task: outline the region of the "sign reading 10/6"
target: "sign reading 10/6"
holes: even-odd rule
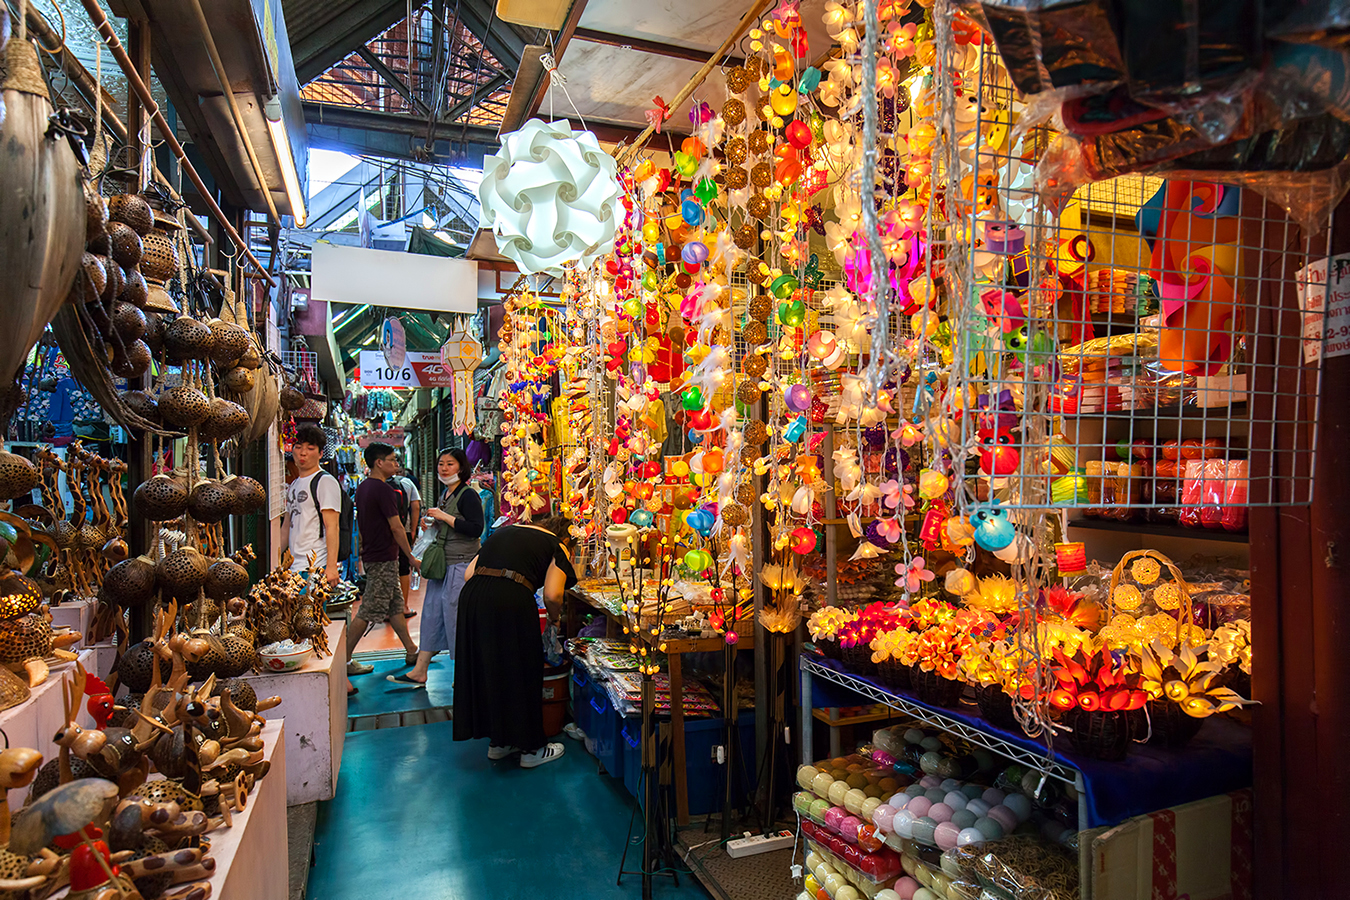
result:
[[[367,388],[426,388],[451,386],[452,376],[443,369],[439,352],[426,352],[408,351],[401,366],[390,366],[381,350],[362,350],[360,354],[360,377],[362,385]]]

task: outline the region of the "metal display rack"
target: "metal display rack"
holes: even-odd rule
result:
[[[812,764],[814,725],[812,698],[812,679],[817,677],[848,689],[913,718],[931,728],[947,732],[974,745],[1026,766],[1074,787],[1077,797],[1079,844],[1080,897],[1086,900],[1091,896],[1091,846],[1086,784],[1082,773],[1048,753],[1037,753],[922,705],[905,696],[888,691],[871,682],[820,664],[805,656],[798,658],[801,675],[801,729],[802,765]]]

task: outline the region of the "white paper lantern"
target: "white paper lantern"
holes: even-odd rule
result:
[[[564,265],[578,263],[584,268],[612,249],[617,225],[619,188],[614,159],[602,150],[592,132],[573,132],[566,121],[549,124],[533,118],[518,130],[503,136],[501,151],[485,160],[479,196],[481,202],[480,227],[493,229],[500,252],[526,273],[561,274]]]

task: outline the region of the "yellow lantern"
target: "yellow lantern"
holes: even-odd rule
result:
[[[789,84],[784,83],[774,89],[770,97],[770,106],[774,113],[784,117],[792,115],[797,108],[798,92]]]

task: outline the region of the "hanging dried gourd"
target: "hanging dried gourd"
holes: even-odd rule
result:
[[[53,110],[34,47],[17,35],[4,45],[5,80],[0,96],[4,112],[0,119],[0,147],[4,148],[4,162],[0,166],[0,273],[0,307],[4,318],[0,333],[0,384],[14,384],[31,348],[61,306],[80,267],[85,242],[86,212],[81,164],[59,128],[53,127]]]

